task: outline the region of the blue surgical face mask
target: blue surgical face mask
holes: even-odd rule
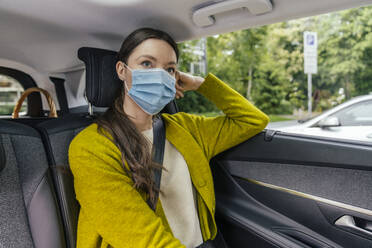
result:
[[[143,111],[151,115],[159,113],[168,103],[174,99],[176,92],[175,84],[176,82],[175,78],[171,76],[168,72],[163,69],[159,68],[147,69],[134,69],[132,70],[127,66],[131,70],[132,74],[132,86],[129,91],[125,82],[125,86],[128,90],[128,94],[137,105],[140,106]]]

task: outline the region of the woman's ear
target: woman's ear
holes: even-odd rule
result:
[[[122,61],[118,61],[116,64],[116,71],[118,76],[121,81],[125,81],[126,79],[126,72],[127,70],[123,62]]]

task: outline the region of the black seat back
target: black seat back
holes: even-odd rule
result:
[[[41,133],[48,156],[49,164],[52,170],[57,195],[63,219],[67,243],[67,247],[72,248],[76,246],[77,221],[78,221],[79,205],[76,199],[73,184],[73,177],[69,167],[68,158],[68,148],[73,138],[83,129],[87,126],[92,123],[92,118],[87,116],[75,115],[66,115],[64,117],[39,124],[37,127]]]
[[[22,247],[48,248],[52,247],[61,248],[66,246],[65,241],[62,222],[49,170],[46,156],[42,141],[37,131],[30,127],[18,123],[7,121],[0,121],[0,233],[0,247],[11,247],[24,248]]]

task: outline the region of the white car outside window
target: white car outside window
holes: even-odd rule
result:
[[[290,133],[302,134],[316,136],[335,138],[356,140],[361,141],[372,142],[372,95],[367,95],[365,96],[360,96],[352,99],[329,110],[318,116],[302,123],[285,126],[281,126],[277,124],[272,126],[269,125],[268,129],[272,129]]]

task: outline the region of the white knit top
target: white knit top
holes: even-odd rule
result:
[[[195,191],[190,176],[187,164],[181,153],[166,139],[163,164],[165,168],[162,173],[159,198],[172,231],[175,237],[179,239],[187,248],[195,248],[203,242],[198,215],[197,210]],[[142,132],[144,135],[150,142],[152,145],[153,139],[153,128]]]

